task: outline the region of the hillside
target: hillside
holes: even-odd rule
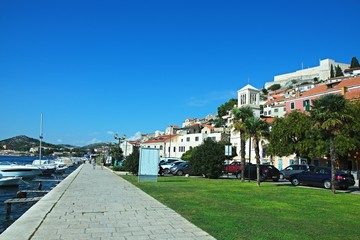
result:
[[[40,142],[39,140],[28,137],[24,135],[19,135],[21,136],[16,136],[8,139],[2,140],[0,141],[0,145],[1,147],[5,145],[6,145],[6,149],[9,149],[17,151],[30,151],[28,150],[32,147],[39,146]],[[47,142],[42,142],[42,146],[47,147],[54,148],[58,148],[58,146],[53,144],[45,143]]]
[[[16,136],[8,139],[2,140],[0,140],[0,149],[5,145],[6,145],[6,149],[10,150],[21,151],[28,151],[32,147],[39,146],[40,142],[38,139],[31,138],[24,135],[19,135],[21,136]],[[60,144],[58,145],[47,143],[43,141],[41,146],[56,149],[68,149],[77,148],[85,150],[90,149],[92,149],[104,147],[110,147],[114,144],[112,143],[97,143],[88,145],[81,147],[76,147],[71,145],[65,144]]]

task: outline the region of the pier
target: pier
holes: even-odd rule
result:
[[[117,239],[121,240],[144,239],[214,239],[214,238],[188,221],[171,209],[162,204],[133,185],[115,174],[107,168],[101,169],[99,165],[95,169],[89,164],[83,164],[42,198],[0,235],[0,240],[20,240],[29,239],[33,240],[72,239]]]

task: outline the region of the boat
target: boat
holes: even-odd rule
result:
[[[25,179],[32,179],[41,174],[42,173],[40,169],[38,167],[21,165],[11,163],[6,161],[2,161],[1,163],[0,161],[0,174],[4,177],[21,177]]]
[[[38,159],[33,161],[32,164],[26,166],[31,166],[38,167],[41,171],[42,172],[41,175],[43,175],[48,176],[53,174],[56,173],[56,169],[57,167],[53,161],[47,160],[42,160]]]
[[[21,183],[22,179],[21,177],[1,177],[0,180],[0,187],[11,186],[17,186]]]

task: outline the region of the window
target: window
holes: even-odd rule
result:
[[[256,94],[252,93],[250,95],[250,104],[256,104]]]
[[[293,159],[290,159],[290,165],[293,165],[295,162]]]
[[[197,137],[199,136],[195,137],[195,141],[199,141],[199,137]]]
[[[185,146],[179,146],[179,152],[185,152]]]
[[[291,106],[290,107],[291,109],[295,109],[295,103],[293,102],[291,102]]]
[[[278,109],[276,109],[278,108],[274,109],[274,113],[278,113]]]
[[[160,150],[163,150],[163,146],[161,144],[160,146]]]
[[[286,112],[286,107],[284,107],[283,110],[284,111]]]
[[[188,142],[190,142],[190,137],[187,137],[186,140]]]
[[[173,147],[173,152],[176,152],[176,147]]]
[[[240,104],[242,105],[246,104],[246,94],[241,94],[240,99]]]
[[[310,111],[310,100],[304,100],[303,102],[303,106],[306,111]]]

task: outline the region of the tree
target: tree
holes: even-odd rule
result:
[[[257,168],[257,186],[260,186],[260,154],[259,143],[261,138],[267,138],[269,135],[269,126],[267,122],[260,119],[261,118],[254,117],[250,117],[245,120],[245,124],[247,131],[246,131],[249,136],[253,139],[253,141],[255,152],[255,156]]]
[[[332,177],[331,181],[332,185],[332,192],[335,193],[336,159],[337,159],[335,145],[335,137],[341,134],[345,125],[353,123],[353,118],[350,112],[350,108],[347,103],[343,95],[335,94],[327,94],[313,101],[313,108],[311,112],[311,117],[314,122],[313,128],[320,131],[324,138],[328,139],[329,147],[329,152],[331,163],[331,173]]]
[[[138,174],[139,166],[139,156],[140,158],[139,148],[134,147],[133,153],[129,155],[123,163],[124,166],[126,170],[127,170],[133,174],[137,175]]]
[[[356,57],[353,57],[351,61],[350,69],[351,68],[356,68],[360,67],[360,65]]]
[[[235,131],[240,133],[240,155],[242,168],[241,173],[241,181],[244,182],[245,180],[244,176],[245,162],[245,158],[246,152],[245,148],[246,144],[246,130],[245,121],[246,119],[254,116],[253,110],[251,107],[247,106],[243,106],[240,108],[234,108],[233,110],[234,118],[234,122],[233,126]]]
[[[111,148],[111,152],[112,160],[112,162],[113,160],[112,165],[114,165],[114,161],[117,160],[119,160],[123,158],[123,153],[122,149],[118,146],[115,146]]]
[[[216,127],[223,127],[221,126],[225,125],[225,121],[222,117],[226,115],[228,115],[229,111],[231,111],[237,103],[237,99],[232,98],[227,102],[218,107],[217,111],[217,115],[218,117],[216,121]]]
[[[192,155],[192,152],[193,154],[195,148],[192,148],[190,149],[184,153],[181,157],[182,160],[189,161],[191,159]]]
[[[275,84],[271,85],[268,89],[268,90],[273,91],[279,90],[281,87],[281,85],[279,84]]]
[[[334,68],[332,64],[331,65],[330,74],[330,78],[334,78],[335,74],[334,72]]]
[[[222,175],[223,167],[223,163],[226,158],[225,155],[225,144],[221,142],[216,142],[210,139],[206,139],[203,144],[199,146],[194,148],[190,162],[192,172],[196,175],[200,175],[204,174],[206,177],[213,178],[217,178]]]
[[[314,145],[314,141],[313,137],[316,133],[308,128],[312,125],[310,117],[305,113],[298,111],[292,111],[283,118],[277,118],[273,124],[270,134],[269,139],[268,154],[281,157],[290,155],[296,153],[296,160],[301,156],[307,156],[310,150]]]
[[[337,77],[344,76],[343,72],[340,66],[338,64],[335,68],[335,77]]]

